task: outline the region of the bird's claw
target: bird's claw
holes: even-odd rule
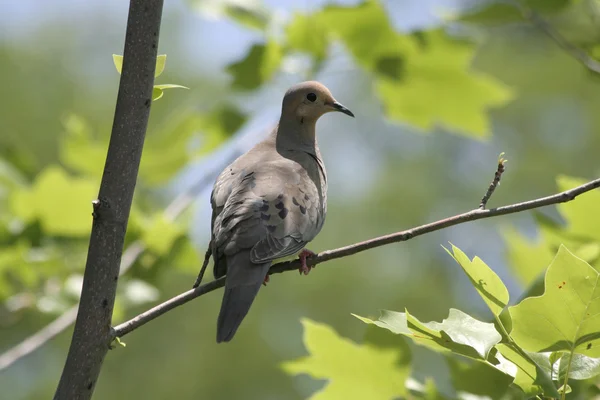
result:
[[[308,257],[311,257],[316,255],[317,254],[307,249],[303,249],[299,254],[298,256],[301,262],[301,266],[299,270],[300,275],[305,274],[303,275],[308,275],[313,267],[307,265],[306,261]]]
[[[267,284],[270,280],[270,276],[268,275],[266,275],[262,284],[262,285],[267,286]]]

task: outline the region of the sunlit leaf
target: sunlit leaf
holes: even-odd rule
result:
[[[512,272],[526,288],[533,283],[547,267],[554,257],[554,253],[546,241],[542,240],[533,241],[527,238],[514,228],[502,230],[502,234],[506,244],[507,250],[508,264]]]
[[[173,84],[160,84],[158,85],[154,85],[152,95],[152,100],[155,101],[161,98],[164,94],[164,90],[176,88],[188,89],[190,88],[181,85]]]
[[[519,9],[509,2],[499,0],[487,2],[472,2],[473,8],[464,13],[457,18],[457,21],[482,24],[496,24],[516,22],[524,19]],[[522,3],[526,7],[532,9],[540,13],[551,13],[559,11],[563,9],[570,4],[572,0],[516,0]]]
[[[232,75],[233,79],[232,85],[241,90],[250,90],[255,89],[272,77],[280,65],[282,57],[282,50],[279,44],[272,40],[268,40],[265,44],[257,44],[253,45],[246,56],[241,60],[227,66],[227,71]]]
[[[152,96],[152,100],[155,101],[161,98],[164,94],[163,90],[155,86],[154,88],[153,86]]]
[[[115,67],[119,74],[121,74],[122,70],[123,62],[123,56],[114,54],[112,56]]]
[[[410,338],[418,344],[425,346],[436,351],[446,352],[450,351],[454,353],[476,359],[485,360],[491,348],[501,340],[500,334],[496,331],[494,324],[481,322],[458,310],[451,308],[448,317],[440,323],[434,322],[422,323],[411,314],[382,310],[379,320],[373,320],[355,315],[360,321],[387,329],[397,334],[401,334]]]
[[[283,363],[283,369],[289,374],[307,374],[316,379],[328,379],[325,388],[309,397],[313,400],[361,398],[362,399],[373,398],[376,392],[376,399],[393,399],[406,396],[406,389],[404,384],[410,372],[409,366],[410,356],[406,353],[409,349],[404,345],[398,344],[394,346],[381,346],[367,342],[359,344],[340,336],[329,326],[305,319],[301,322],[304,327],[304,343],[309,355],[294,361]]]
[[[27,223],[38,219],[47,234],[63,236],[80,236],[88,234],[91,228],[91,215],[92,209],[91,202],[96,196],[98,188],[95,180],[71,177],[61,168],[57,166],[49,166],[37,176],[35,182],[30,188],[25,188],[11,192],[11,209],[14,214]]]
[[[482,138],[490,135],[490,125],[487,113],[489,109],[502,106],[512,98],[512,91],[493,77],[471,69],[470,65],[476,48],[474,44],[450,37],[442,30],[423,31],[416,35],[406,35],[395,31],[381,2],[371,0],[354,7],[330,6],[311,16],[317,26],[327,27],[332,35],[342,41],[359,65],[375,74],[377,78],[376,87],[388,118],[426,130],[440,126],[462,134]]]
[[[526,357],[515,349],[505,344],[496,344],[496,348],[502,356],[514,364],[517,368],[514,379],[513,384],[520,388],[526,395],[531,396],[544,393],[549,396],[554,396],[558,397],[558,393],[549,374],[545,371],[531,359]]]
[[[156,60],[155,73],[155,78],[162,74],[165,68],[166,60],[167,55],[158,55]],[[119,55],[113,54],[113,62],[119,74],[123,73],[122,72],[123,62],[123,56]]]
[[[536,352],[560,351],[575,352],[591,357],[600,357],[600,297],[597,293],[599,273],[586,262],[575,256],[562,245],[555,258],[548,268],[545,279],[545,291],[542,296],[524,299],[521,303],[510,308],[513,324],[511,335],[520,346],[529,351]]]
[[[189,0],[196,10],[209,17],[218,19],[226,17],[230,18],[242,25],[253,29],[262,30],[266,28],[271,16],[268,9],[263,6],[260,1],[254,0]]]
[[[471,261],[465,253],[455,246],[451,244],[452,252],[444,248],[455,260],[462,268],[469,278],[472,284],[495,316],[499,316],[508,303],[509,299],[509,294],[505,285],[492,269],[491,269],[477,256]]]
[[[162,212],[152,218],[152,220],[148,222],[142,234],[142,239],[148,248],[150,250],[160,255],[164,255],[169,252],[175,240],[184,233],[183,227],[166,219]]]
[[[326,55],[328,44],[328,28],[322,24],[322,18],[309,15],[295,14],[291,22],[286,27],[286,44],[293,50],[310,54],[318,61],[324,59]]]
[[[157,88],[163,90],[177,88],[188,89],[189,91],[189,88],[181,85],[173,84],[157,84],[159,85],[154,85],[154,88]]]
[[[157,55],[155,70],[155,78],[161,75],[163,72],[165,68],[167,55],[163,54],[164,55]]]
[[[461,134],[479,138],[490,136],[489,110],[506,104],[513,96],[511,90],[493,77],[470,69],[475,48],[472,44],[449,38],[442,30],[423,33],[424,43],[404,58],[405,62],[399,63],[401,80],[382,76],[377,85],[378,90],[383,102],[387,115],[391,118],[427,130],[440,126]]]
[[[568,226],[567,230],[569,234],[588,238],[600,242],[600,214],[597,209],[600,203],[600,190],[595,190],[584,194],[577,198],[577,202],[572,202],[562,203],[557,206],[559,211],[567,222]],[[557,179],[557,184],[560,191],[564,191],[586,183],[588,181],[578,178],[561,175]]]
[[[552,364],[554,374],[562,380],[563,380],[568,368],[569,371],[569,379],[582,380],[588,379],[600,375],[600,358],[593,358],[580,354],[563,353],[557,361],[558,362]]]

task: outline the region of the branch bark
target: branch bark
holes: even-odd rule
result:
[[[94,203],[93,222],[80,302],[73,335],[66,362],[54,398],[56,400],[88,399],[92,396],[104,358],[108,350],[111,339],[111,322],[125,235],[150,112],[163,0],[131,0],[127,24],[124,51],[124,60],[110,141],[98,198]]]
[[[348,256],[388,244],[406,241],[418,236],[467,222],[525,211],[550,205],[572,201],[579,195],[600,187],[600,178],[577,187],[554,195],[492,209],[485,209],[479,208],[441,220],[407,230],[386,235],[336,249],[322,252],[313,257],[307,259],[307,265],[312,266],[331,260]],[[112,332],[113,337],[122,337],[165,313],[198,297],[224,286],[226,277],[222,277],[176,296],[129,320],[115,327]],[[296,270],[300,267],[300,260],[295,260],[276,264],[271,267],[269,274],[280,273],[287,271]]]

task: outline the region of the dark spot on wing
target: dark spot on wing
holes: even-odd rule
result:
[[[280,194],[279,196],[278,194],[278,199],[280,199],[280,200],[284,198],[284,194]]]
[[[299,206],[299,204],[295,197],[292,197],[292,201],[294,205]]]
[[[306,207],[300,206],[299,207],[302,214],[306,214]]]
[[[263,200],[263,205],[258,209],[263,212],[264,212],[268,211],[269,207],[269,203],[265,200]]]
[[[304,197],[307,202],[309,199],[309,197],[306,193]]]
[[[280,202],[276,204],[275,207],[280,210],[284,209],[284,203],[282,202]]]
[[[280,212],[277,214],[279,215],[281,219],[285,219],[288,213],[288,209],[286,208],[282,208]]]
[[[273,233],[276,229],[276,226],[274,225],[267,225],[266,227],[269,231],[269,232]]]
[[[261,219],[267,221],[270,219],[270,215],[262,213],[261,214]]]

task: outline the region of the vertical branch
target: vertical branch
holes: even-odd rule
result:
[[[93,222],[80,302],[73,335],[67,358],[54,400],[90,399],[111,340],[111,321],[126,230],[141,157],[150,110],[163,0],[131,0],[127,24],[124,52],[124,61],[118,94],[112,131],[98,199],[93,202]]]

